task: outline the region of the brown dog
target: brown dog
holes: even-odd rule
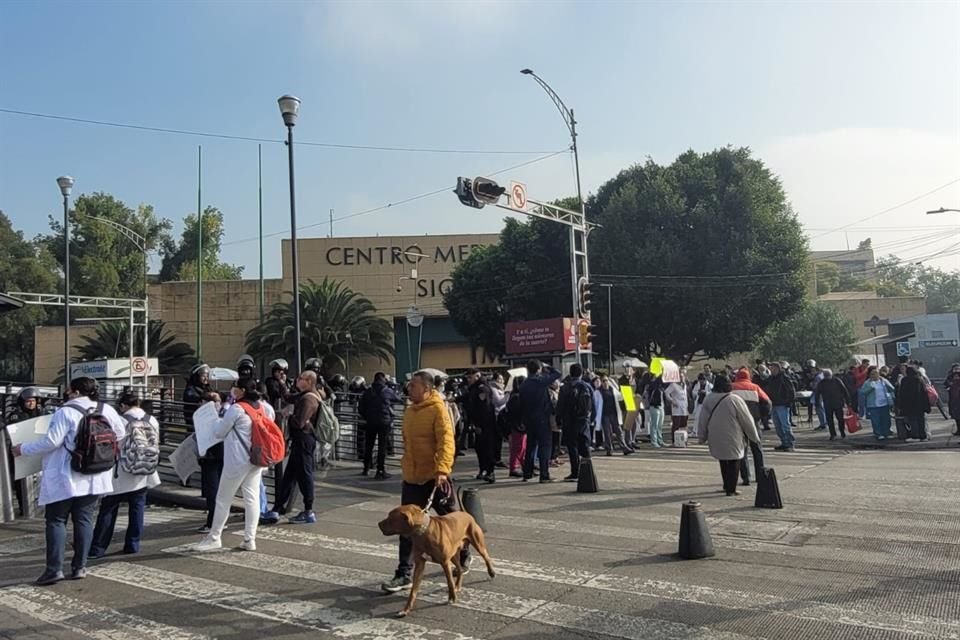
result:
[[[468,544],[474,548],[485,561],[489,576],[493,578],[495,574],[485,543],[483,532],[472,516],[465,512],[460,511],[441,516],[431,515],[416,505],[403,505],[392,510],[378,525],[382,533],[387,536],[398,535],[407,536],[412,539],[415,562],[411,589],[405,608],[397,615],[402,618],[412,611],[428,559],[442,566],[448,586],[448,602],[453,603],[457,601],[457,593],[462,589],[463,573],[460,561],[460,551]],[[456,568],[456,579],[454,579],[454,568]]]

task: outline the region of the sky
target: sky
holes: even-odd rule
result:
[[[262,145],[264,227],[266,276],[280,274],[280,238],[290,231],[285,132],[275,99],[286,92],[303,99],[294,137],[302,142],[444,150],[456,153],[401,152],[295,145],[299,237],[327,236],[330,209],[334,209],[334,236],[495,232],[502,226],[502,210],[463,208],[450,190],[458,176],[489,175],[527,183],[530,198],[548,200],[576,194],[571,160],[569,148],[567,129],[547,95],[519,69],[531,67],[576,111],[584,191],[592,192],[619,171],[649,158],[666,165],[688,148],[702,153],[724,145],[747,146],[779,176],[815,250],[838,250],[871,237],[878,253],[960,269],[960,213],[926,216],[926,210],[960,205],[960,2],[563,2],[559,1],[263,2],[7,2],[0,3],[0,109],[269,140]],[[0,207],[28,237],[48,230],[46,217],[61,210],[56,176],[75,176],[75,194],[105,191],[133,206],[146,202],[177,226],[197,205],[197,146],[203,145],[202,201],[223,210],[227,224],[222,258],[257,275],[257,142],[106,127],[0,112]]]

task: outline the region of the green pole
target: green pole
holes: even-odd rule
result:
[[[197,236],[196,283],[197,296],[196,307],[196,351],[198,362],[202,362],[202,334],[201,330],[202,322],[202,254],[203,249],[202,242],[202,229],[203,219],[201,187],[202,147],[198,145],[198,178],[197,221]]]

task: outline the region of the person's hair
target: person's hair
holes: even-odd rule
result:
[[[732,388],[730,378],[723,376],[721,376],[716,379],[714,383],[713,390],[716,393],[723,393],[730,392]]]
[[[869,365],[870,361],[869,359],[863,359],[861,362],[861,364]]]
[[[242,390],[243,394],[242,400],[245,400],[249,402],[256,402],[260,400],[261,396],[259,392],[257,383],[255,379],[251,377],[244,377],[238,379],[234,386]]]
[[[909,377],[916,377],[918,374],[918,369],[912,366],[908,366],[906,370],[906,376]]]
[[[79,377],[71,380],[70,385],[70,390],[82,396],[88,397],[92,400],[99,400],[98,388],[98,384],[95,379],[88,377]]]
[[[492,381],[499,381],[503,382],[505,380],[504,375],[500,372],[494,372],[491,378]]]
[[[222,399],[219,393],[215,391],[210,391],[203,394],[200,398],[204,401],[221,402]]]
[[[117,403],[122,406],[133,407],[138,407],[142,404],[139,395],[131,391],[127,391],[121,395]]]
[[[514,378],[512,388],[513,392],[519,392],[521,384],[526,380],[526,376],[518,376]]]
[[[478,374],[480,373],[478,369],[474,368],[470,368],[465,372],[464,377],[470,376],[473,375]]]
[[[532,376],[536,374],[540,371],[542,367],[542,363],[536,359],[532,359],[527,362],[526,367],[528,374]]]
[[[379,371],[374,374],[373,381],[375,383],[384,384],[387,379],[385,372]]]
[[[699,375],[698,373],[697,380],[700,381],[706,381],[706,376],[704,373],[700,373]]]
[[[867,370],[867,374],[868,376],[872,375],[873,372],[878,371],[877,367],[875,366],[869,366]]]
[[[583,373],[583,369],[582,365],[578,363],[575,363],[570,365],[569,373],[571,377],[582,377]]]
[[[433,375],[428,372],[424,371],[418,371],[413,374],[412,378],[418,379],[425,386],[428,391],[436,388],[436,380]]]
[[[712,371],[712,365],[708,364],[710,363],[706,363],[703,365],[703,369],[711,369]]]

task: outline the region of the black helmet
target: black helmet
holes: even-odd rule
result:
[[[26,411],[25,404],[27,400],[36,399],[39,405],[42,399],[40,391],[37,387],[25,387],[18,393],[16,400],[18,406],[22,411]]]
[[[271,372],[279,370],[287,371],[289,368],[288,362],[284,358],[279,358],[270,362],[269,365]]]
[[[335,374],[329,382],[330,386],[336,391],[343,391],[347,385],[347,381],[345,377],[341,374]]]
[[[322,366],[322,362],[320,358],[313,357],[307,360],[304,365],[304,370],[311,370],[319,374],[321,370]]]
[[[206,364],[200,363],[193,367],[190,371],[190,377],[192,380],[200,377],[203,373],[210,374],[210,367]]]
[[[242,354],[237,362],[237,367],[238,371],[244,368],[254,369],[256,365],[254,358],[248,354]]]
[[[353,393],[358,393],[363,392],[366,388],[366,383],[365,379],[361,376],[355,376],[351,381],[349,387],[349,391]]]

